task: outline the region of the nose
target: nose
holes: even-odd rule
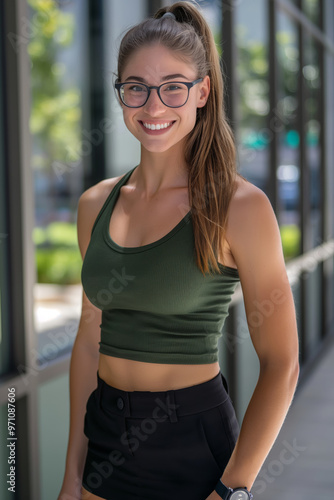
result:
[[[148,113],[152,116],[155,115],[159,115],[165,112],[166,111],[166,107],[161,100],[158,94],[158,93],[157,89],[151,89],[150,95],[144,107],[147,112]]]

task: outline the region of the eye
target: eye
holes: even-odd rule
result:
[[[174,91],[183,90],[184,87],[183,86],[179,84],[172,83],[167,85],[162,89],[165,91]]]
[[[133,84],[128,86],[128,90],[132,91],[133,92],[142,92],[146,90],[145,87],[141,86],[142,85],[137,85]]]

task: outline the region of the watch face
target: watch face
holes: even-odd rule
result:
[[[249,496],[247,492],[243,490],[235,490],[230,497],[230,500],[249,500]]]

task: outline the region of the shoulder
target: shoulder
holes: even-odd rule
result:
[[[253,184],[242,177],[238,175],[236,182],[236,188],[233,196],[231,202],[231,215],[237,217],[243,215],[245,210],[250,210],[250,216],[252,216],[254,211],[265,208],[265,210],[272,210],[271,204],[266,194],[259,188]]]
[[[92,186],[82,193],[79,199],[79,204],[82,209],[86,209],[88,205],[91,209],[95,206],[102,208],[104,201],[105,203],[106,198],[121,178],[122,176],[110,178],[101,181],[98,183]]]
[[[237,229],[241,229],[254,230],[259,226],[268,228],[268,226],[277,225],[276,217],[269,199],[265,193],[259,188],[250,182],[238,176],[236,183],[236,188],[230,203],[228,217],[228,231],[233,233]]]
[[[280,234],[277,220],[270,201],[265,193],[253,184],[239,176],[236,182],[236,188],[230,203],[227,224],[226,237],[232,253],[236,261],[247,261],[249,265],[257,261],[270,260],[269,255],[274,260],[275,258],[282,262],[282,247]]]
[[[77,226],[78,243],[83,258],[90,240],[91,232],[95,221],[107,198],[113,189],[122,177],[124,175],[103,180],[89,188],[81,194],[78,203]]]

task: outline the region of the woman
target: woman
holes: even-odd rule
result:
[[[83,259],[82,280],[84,289],[81,320],[73,349],[70,372],[71,418],[65,477],[59,499],[71,498],[119,500],[188,500],[251,499],[250,489],[280,429],[292,400],[298,377],[298,351],[296,322],[292,293],[287,280],[278,227],[272,208],[264,193],[236,173],[233,136],[223,113],[223,86],[218,55],[210,29],[197,8],[188,2],[179,2],[157,12],[154,19],[147,20],[129,30],[121,42],[116,87],[127,128],[141,143],[141,162],[123,176],[105,180],[87,190],[80,198],[78,210],[78,240]],[[260,364],[260,375],[242,424],[240,433],[226,383],[218,364],[217,343],[233,291],[239,279],[242,286],[250,333]]]

